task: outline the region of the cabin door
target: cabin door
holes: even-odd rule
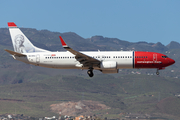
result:
[[[155,64],[157,61],[157,54],[153,54],[153,60]]]

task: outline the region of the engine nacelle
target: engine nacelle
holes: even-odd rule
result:
[[[100,67],[102,70],[106,70],[104,69],[109,70],[116,70],[117,69],[117,65],[116,61],[102,61]]]

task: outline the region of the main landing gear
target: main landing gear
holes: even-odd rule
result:
[[[93,71],[93,69],[89,69],[87,72],[87,74],[90,76],[88,77],[93,77],[94,76]]]

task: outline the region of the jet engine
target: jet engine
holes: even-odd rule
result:
[[[100,65],[100,68],[103,70],[116,70],[117,69],[117,65],[116,61],[102,61]]]

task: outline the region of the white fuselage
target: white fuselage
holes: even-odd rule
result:
[[[15,59],[26,63],[44,67],[62,69],[90,69],[87,67],[83,67],[81,63],[75,59],[75,55],[67,51],[68,52],[42,52],[26,53],[27,57],[14,57]],[[115,69],[122,69],[129,68],[129,69],[133,68],[134,60],[134,52],[132,51],[113,51],[107,52],[109,51],[102,51],[94,52],[90,51],[92,52],[80,52],[94,58],[101,61],[115,61],[117,64],[117,68]],[[101,68],[97,67],[93,69],[99,69]]]

